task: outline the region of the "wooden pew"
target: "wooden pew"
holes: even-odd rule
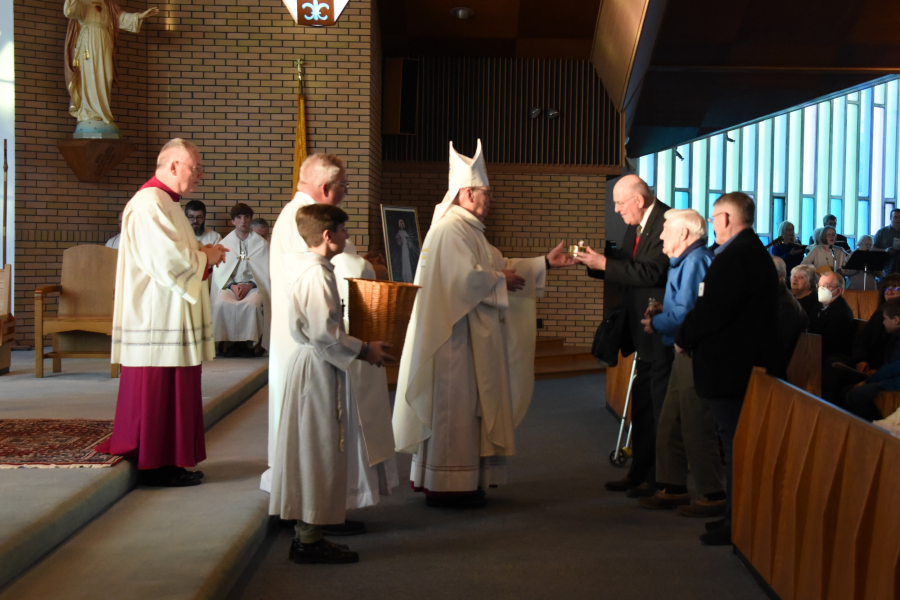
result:
[[[11,285],[12,281],[12,265],[4,265],[0,272],[0,375],[8,374],[11,364],[11,349],[14,342],[15,332],[15,318],[12,313]]]
[[[800,335],[787,370],[787,381],[792,384],[818,397],[822,396],[822,336],[818,334],[811,334],[803,332]]]
[[[735,439],[733,538],[736,549],[782,600],[894,600],[900,596],[900,513],[897,507],[900,494],[900,439],[791,385],[766,375],[762,369],[756,368],[751,377]]]
[[[876,290],[844,290],[843,296],[853,311],[855,318],[867,321],[875,311],[881,302],[880,292]]]
[[[620,352],[616,367],[607,367],[606,372],[606,402],[610,409],[621,418],[623,413],[634,357],[633,353],[624,358]],[[630,404],[628,412],[626,416],[626,425],[630,420]]]

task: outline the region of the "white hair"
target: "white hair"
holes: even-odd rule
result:
[[[814,290],[817,282],[817,275],[815,269],[810,265],[806,264],[802,264],[793,268],[791,272],[792,277],[796,273],[803,277],[807,282],[810,290]]]
[[[779,281],[783,281],[786,277],[786,265],[783,259],[776,256],[772,256],[773,263],[775,264],[776,270],[778,274]]]
[[[673,225],[683,227],[687,229],[689,237],[695,239],[705,239],[707,235],[706,221],[696,210],[690,209],[670,209],[665,212],[664,216],[667,221],[671,221]]]
[[[314,188],[318,188],[325,184],[331,185],[339,182],[342,174],[346,169],[344,161],[338,156],[327,154],[313,154],[306,159],[301,166],[298,183],[306,185]]]
[[[157,161],[157,168],[165,167],[187,154],[195,154],[199,157],[199,150],[197,146],[192,143],[181,138],[174,138],[165,144],[160,151]]]

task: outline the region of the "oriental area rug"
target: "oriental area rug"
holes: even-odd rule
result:
[[[52,468],[109,467],[123,460],[121,456],[97,453],[94,448],[111,435],[113,423],[111,420],[63,419],[0,419],[0,468]]]

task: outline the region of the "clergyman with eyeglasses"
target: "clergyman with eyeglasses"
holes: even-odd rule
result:
[[[212,317],[207,280],[209,269],[223,261],[227,250],[219,245],[200,245],[180,205],[180,198],[196,190],[204,174],[197,146],[177,138],[166,143],[158,156],[156,173],[126,205],[123,214],[116,279],[111,361],[122,365],[112,437],[98,447],[98,451],[136,458],[142,484],[172,487],[199,485],[203,473],[185,470],[206,459],[201,386],[201,361],[213,359]]]

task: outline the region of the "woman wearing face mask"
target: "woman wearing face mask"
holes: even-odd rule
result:
[[[817,244],[803,260],[801,264],[811,265],[817,271],[823,267],[829,267],[838,274],[842,274],[842,268],[846,261],[847,256],[842,248],[834,245],[836,233],[834,228],[830,227],[823,227],[821,235],[817,238]]]
[[[875,276],[872,272],[866,273],[865,271],[853,270],[844,270],[844,275],[848,277],[847,290],[873,290],[877,289],[877,285]],[[859,238],[857,249],[854,253],[857,251],[872,251],[873,241],[873,236],[865,235]]]
[[[799,265],[791,270],[790,282],[791,286],[791,291],[807,315],[809,322],[816,318],[821,308],[821,305],[817,298],[816,288],[818,279],[815,270],[810,265]]]

